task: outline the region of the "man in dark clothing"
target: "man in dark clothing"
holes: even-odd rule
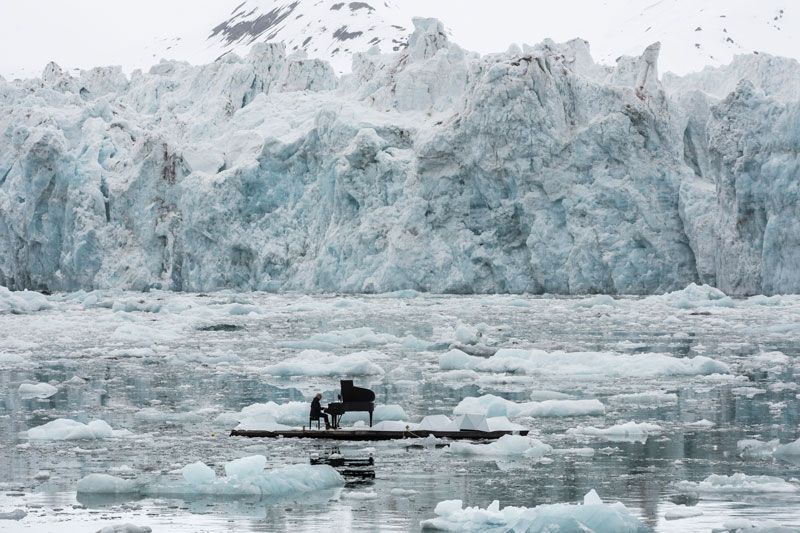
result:
[[[311,403],[310,420],[319,420],[319,418],[323,418],[325,422],[325,426],[326,430],[330,428],[329,420],[327,414],[323,413],[320,403],[322,396],[319,392],[314,398]]]

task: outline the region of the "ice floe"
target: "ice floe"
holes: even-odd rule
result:
[[[537,439],[519,435],[504,435],[497,440],[487,444],[475,444],[457,441],[450,444],[449,451],[454,454],[467,455],[508,456],[522,456],[530,458],[539,458],[551,452],[553,448]]]
[[[632,422],[618,424],[607,428],[598,428],[591,426],[579,426],[575,428],[568,429],[566,433],[572,436],[584,436],[601,438],[605,440],[618,441],[646,441],[649,435],[656,433],[662,430],[661,426],[655,424],[644,422],[638,423]]]
[[[317,465],[299,464],[287,466],[269,471],[265,471],[266,460],[264,456],[258,455],[236,459],[225,464],[225,476],[221,477],[214,475],[197,463],[182,468],[183,481],[152,481],[125,479],[105,474],[91,474],[80,479],[77,484],[77,492],[84,494],[120,494],[171,497],[198,496],[227,496],[232,497],[243,496],[272,497],[281,496],[293,493],[313,491],[344,486],[344,479],[329,465]]]
[[[522,374],[538,374],[588,376],[643,377],[708,375],[713,374],[726,374],[731,370],[727,364],[704,356],[697,356],[693,358],[678,358],[663,354],[654,353],[644,354],[620,354],[605,352],[547,352],[539,350],[502,349],[489,358],[471,356],[459,350],[452,350],[440,356],[439,365],[441,370],[472,370],[480,372],[506,372]]]
[[[597,399],[575,400],[546,400],[539,402],[530,402],[518,403],[490,394],[477,397],[466,397],[453,410],[454,414],[465,414],[470,413],[483,414],[489,417],[503,416],[512,417],[528,416],[535,417],[555,417],[601,415],[605,413],[605,406]]]
[[[52,304],[48,301],[47,297],[40,293],[26,290],[20,291],[11,291],[4,286],[0,286],[0,313],[6,312],[19,314],[26,313],[30,313],[53,308]]]
[[[699,482],[681,481],[676,484],[677,489],[702,493],[748,493],[787,492],[791,493],[796,492],[800,489],[797,485],[788,482],[778,477],[758,475],[752,476],[741,473],[735,473],[729,476],[713,474]]]
[[[37,383],[33,384],[29,383],[24,383],[19,386],[18,391],[20,397],[24,399],[37,398],[43,399],[48,398],[54,395],[58,392],[58,388],[46,383]]]
[[[30,428],[27,432],[28,439],[39,440],[49,440],[53,441],[62,440],[82,440],[101,439],[115,437],[129,436],[131,434],[126,430],[113,430],[109,424],[102,420],[95,420],[86,424],[70,419],[58,419],[36,427]]]
[[[646,300],[652,302],[660,302],[681,309],[692,309],[702,307],[734,307],[734,303],[732,299],[726,295],[720,290],[708,285],[698,285],[692,283],[684,289],[661,295],[647,297]]]
[[[311,376],[315,377],[380,375],[384,375],[384,369],[370,359],[377,355],[373,352],[358,352],[339,356],[314,350],[305,350],[293,358],[271,365],[264,366],[263,372],[267,374],[277,376]]]
[[[563,504],[541,505],[533,508],[517,507],[506,507],[501,510],[497,499],[485,509],[477,507],[464,508],[462,500],[447,500],[438,503],[434,511],[437,517],[420,522],[423,530],[435,530],[469,532],[498,531],[542,532],[553,531],[580,531],[586,533],[595,532],[636,533],[650,530],[620,502],[605,504],[593,489],[584,498],[583,504]]]

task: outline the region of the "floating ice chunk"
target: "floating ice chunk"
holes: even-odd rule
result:
[[[767,392],[762,389],[754,387],[738,387],[731,389],[731,393],[738,396],[744,396],[748,398],[752,398],[757,395],[765,394]]]
[[[26,362],[22,356],[18,354],[14,354],[0,353],[0,367],[11,366]]]
[[[112,428],[104,420],[96,420],[86,424],[68,419],[57,419],[40,426],[32,428],[27,431],[28,438],[38,440],[66,440],[99,439],[108,438],[114,436]]]
[[[578,300],[575,304],[578,307],[591,307],[600,306],[615,307],[619,304],[611,296],[607,295],[598,295],[585,299]]]
[[[530,399],[534,401],[555,400],[560,400],[573,399],[576,397],[573,395],[555,391],[543,390],[534,390],[529,395]]]
[[[579,426],[575,428],[568,429],[566,434],[574,436],[588,436],[601,438],[606,440],[619,441],[646,441],[649,435],[658,432],[663,428],[655,424],[644,422],[640,423],[628,422],[605,428],[598,428],[590,426]]]
[[[140,410],[133,415],[138,419],[141,419],[151,423],[159,423],[186,424],[199,423],[205,420],[204,416],[197,412],[171,412],[163,411],[153,407],[148,407]]]
[[[376,492],[372,491],[351,491],[343,494],[342,497],[347,499],[364,500],[372,500],[377,499],[378,496]]]
[[[162,330],[138,324],[125,324],[115,329],[110,339],[122,342],[128,342],[143,345],[149,345],[154,343],[174,341],[180,339],[181,335],[174,331]]]
[[[501,510],[496,500],[485,509],[474,507],[463,508],[462,500],[451,500],[439,502],[434,511],[436,518],[422,521],[421,525],[423,529],[470,532],[489,531],[528,531],[532,532],[563,531],[636,533],[650,530],[626,509],[622,503],[605,504],[591,491],[586,497],[583,504],[574,505],[568,504],[541,505],[535,508],[515,507],[507,507]]]
[[[753,493],[776,492],[797,492],[799,489],[797,485],[788,482],[780,478],[771,476],[751,476],[741,473],[736,473],[730,476],[714,474],[699,482],[682,481],[675,484],[679,490],[707,493]]]
[[[225,470],[227,477],[242,480],[259,477],[264,471],[266,464],[266,457],[262,455],[256,455],[233,460],[225,465]]]
[[[536,439],[525,436],[517,435],[504,435],[499,439],[488,444],[476,444],[461,442],[453,442],[449,448],[450,453],[465,455],[513,456],[522,456],[532,458],[538,458],[544,456],[552,451],[552,447]]]
[[[699,286],[692,283],[684,289],[662,295],[646,297],[645,301],[654,302],[660,302],[681,309],[690,309],[702,307],[734,307],[734,303],[732,299],[716,288],[706,285]]]
[[[686,423],[687,427],[700,428],[709,428],[715,426],[714,422],[705,419],[701,419],[701,420],[689,423]]]
[[[49,471],[44,470],[40,470],[34,475],[34,479],[39,480],[45,480],[49,479],[51,475]]]
[[[641,405],[660,405],[676,403],[678,399],[677,395],[673,393],[668,393],[664,391],[650,391],[646,392],[625,394],[619,394],[609,397],[610,400]]]
[[[755,439],[745,439],[737,441],[737,448],[740,456],[745,458],[756,459],[763,459],[772,457],[779,444],[779,440],[775,439],[769,442],[765,442]]]
[[[313,491],[344,486],[344,480],[334,469],[327,465],[310,465],[304,464],[292,465],[269,471],[264,471],[265,459],[262,455],[237,459],[225,465],[226,476],[209,482],[201,476],[199,483],[190,480],[159,482],[147,482],[135,480],[128,480],[104,474],[91,474],[81,479],[77,485],[77,493],[112,494],[123,494],[159,497],[227,496],[232,497],[248,496],[265,497],[278,497],[293,493]]]
[[[753,521],[743,518],[735,518],[724,521],[721,530],[715,529],[711,531],[723,531],[731,533],[797,533],[798,529],[785,527],[776,521],[772,520],[757,521]]]
[[[775,457],[800,457],[800,437],[796,441],[786,444],[782,444],[777,446],[775,450]]]
[[[652,353],[634,354],[619,354],[603,352],[545,352],[540,350],[500,349],[495,355],[488,358],[471,356],[459,350],[452,350],[440,356],[439,365],[441,370],[472,370],[480,372],[508,372],[518,374],[537,374],[589,376],[640,377],[679,376],[718,374],[729,374],[729,367],[724,363],[702,356],[691,358],[678,358],[663,354]]]
[[[271,402],[254,404],[244,408],[238,413],[222,413],[216,417],[215,423],[226,425],[240,424],[235,429],[248,430],[264,430],[271,431],[289,429],[288,425],[304,425],[308,423],[310,410],[309,402],[290,402],[279,404]]]
[[[199,484],[212,483],[216,478],[215,471],[201,461],[197,461],[197,462],[184,466],[181,470],[183,476],[186,481],[191,484]]]
[[[540,402],[533,402],[517,403],[494,395],[489,394],[478,397],[466,397],[454,409],[454,414],[479,413],[491,417],[501,416],[514,417],[526,416],[539,417],[555,417],[578,416],[601,415],[605,413],[605,406],[597,399],[579,400],[547,400]]]
[[[152,529],[147,526],[139,526],[132,524],[127,523],[125,524],[120,524],[107,526],[97,531],[96,533],[151,533]]]
[[[436,430],[443,430],[452,424],[452,420],[445,415],[440,414],[438,415],[429,415],[423,418],[421,422],[418,424],[417,429],[422,430],[427,430],[431,431]]]
[[[745,300],[745,303],[750,305],[777,306],[782,304],[782,298],[777,295],[771,296],[759,295],[755,295]]]
[[[312,350],[302,351],[297,357],[272,365],[268,365],[263,369],[266,374],[277,376],[348,376],[381,375],[385,374],[383,368],[369,360],[375,354],[371,352],[360,352],[339,356]]]
[[[22,519],[27,516],[27,512],[21,509],[17,509],[9,512],[0,513],[0,520],[13,520],[17,521]]]
[[[579,448],[568,448],[554,449],[553,453],[557,455],[576,455],[586,457],[590,457],[594,456],[595,452],[594,448],[584,447]]]
[[[58,392],[58,388],[46,383],[38,383],[32,384],[28,383],[24,383],[19,386],[18,392],[21,398],[25,399],[36,398],[43,399],[48,398],[54,395]]]
[[[395,404],[384,404],[376,406],[374,413],[374,420],[386,420],[403,421],[408,419],[408,417],[402,406]]]
[[[476,331],[461,323],[456,326],[455,331],[455,338],[457,342],[468,345],[473,345],[478,343],[480,334]]]
[[[489,431],[517,431],[525,429],[522,425],[510,422],[506,416],[499,416],[495,417],[487,417],[487,424],[489,428]]]
[[[135,481],[124,479],[106,474],[90,474],[79,480],[76,488],[78,493],[103,494],[134,494],[140,491],[141,485]]]
[[[0,286],[0,313],[11,312],[9,313],[22,314],[30,313],[53,308],[52,304],[48,301],[47,297],[37,292],[27,291],[11,291],[4,286]]]
[[[393,488],[390,493],[395,496],[404,497],[411,497],[417,495],[418,491],[411,489]]]
[[[701,510],[694,507],[677,506],[673,508],[666,511],[665,515],[665,519],[670,521],[675,520],[683,519],[700,516],[704,515]]]
[[[403,339],[390,334],[380,333],[376,333],[370,328],[366,327],[356,328],[315,334],[305,340],[297,341],[286,341],[279,343],[279,347],[285,347],[303,349],[308,349],[329,350],[341,347],[362,346],[378,346],[393,343],[402,343]]]

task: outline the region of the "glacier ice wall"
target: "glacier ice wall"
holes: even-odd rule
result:
[[[675,290],[693,282],[710,283],[731,294],[800,292],[800,190],[800,66],[794,61],[764,55],[737,59],[732,65],[687,76],[657,78],[658,44],[636,58],[620,58],[615,69],[596,65],[582,39],[559,45],[551,41],[481,57],[449,43],[439,21],[418,18],[408,49],[396,54],[357,54],[352,74],[340,79],[326,62],[286,55],[281,45],[259,45],[244,59],[231,55],[203,67],[167,61],[127,78],[116,68],[99,68],[70,75],[51,63],[39,79],[0,81],[0,284],[13,288],[64,290],[110,287],[191,290],[236,289],[377,292],[405,289],[453,293],[516,292],[644,294]]]

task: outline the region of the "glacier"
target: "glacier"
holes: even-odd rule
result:
[[[378,293],[405,290],[444,293],[656,294],[679,290],[691,284],[707,284],[733,296],[800,292],[800,188],[800,66],[797,61],[763,54],[736,58],[732,64],[681,77],[657,74],[658,42],[636,57],[621,57],[614,68],[595,64],[585,40],[510,47],[506,52],[479,56],[449,41],[439,20],[415,19],[407,50],[383,55],[375,49],[354,56],[352,73],[339,77],[327,62],[287,53],[281,44],[258,44],[243,58],[230,54],[202,67],[168,60],[126,77],[118,67],[103,67],[70,75],[51,62],[38,79],[0,80],[0,284],[13,290],[162,289],[180,291],[240,290]]]

